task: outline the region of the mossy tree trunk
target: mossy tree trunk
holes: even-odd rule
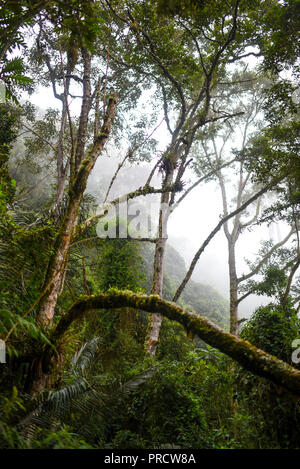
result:
[[[116,94],[110,97],[108,101],[107,111],[104,117],[102,126],[98,135],[95,134],[93,142],[87,150],[86,143],[88,131],[88,123],[90,110],[92,105],[91,88],[91,54],[86,48],[82,48],[81,52],[84,66],[83,93],[81,112],[74,151],[70,158],[70,168],[68,200],[64,217],[58,233],[48,265],[43,288],[44,294],[38,306],[37,321],[42,328],[51,328],[57,302],[63,288],[72,237],[76,230],[77,226],[78,214],[88,178],[109,137],[116,110],[117,98]],[[43,364],[39,359],[37,364],[34,363],[30,388],[30,392],[37,392],[42,390],[45,384]],[[96,114],[95,119],[100,118]]]
[[[235,243],[228,241],[228,258],[229,272],[230,296],[229,294],[230,300],[230,332],[233,334],[238,335],[238,285],[236,268],[235,249]]]
[[[86,150],[86,143],[88,131],[88,127],[89,113],[92,105],[91,88],[91,54],[86,48],[82,48],[82,58],[84,66],[83,89],[83,97],[74,153],[70,158],[70,169],[69,194],[66,212],[55,243],[52,255],[49,261],[47,272],[44,283],[45,293],[39,305],[37,319],[41,326],[47,327],[51,326],[58,298],[62,290],[69,253],[72,236],[76,229],[79,209],[87,183],[88,178],[109,137],[111,130],[116,108],[117,98],[116,94],[109,99],[107,110],[100,133],[94,136],[93,144]],[[97,115],[94,120],[98,119]]]
[[[38,319],[41,325],[46,326],[51,326],[57,301],[63,286],[63,282],[70,246],[72,235],[76,229],[78,213],[87,181],[89,175],[110,134],[112,123],[114,117],[117,100],[116,95],[110,99],[107,113],[100,134],[95,140],[92,148],[88,150],[85,159],[83,159],[77,173],[76,178],[69,191],[69,200],[63,222],[59,232],[49,264],[45,281],[45,286],[50,285],[39,306]]]

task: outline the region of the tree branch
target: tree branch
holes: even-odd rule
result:
[[[237,280],[238,284],[250,278],[260,271],[260,269],[266,262],[269,259],[273,252],[286,243],[294,232],[296,231],[292,228],[288,234],[284,239],[273,246],[257,265],[252,271],[247,274],[243,275],[239,278]]]
[[[292,284],[293,278],[300,265],[300,253],[298,250],[297,256],[295,260],[295,263],[292,268],[288,277],[287,285],[282,299],[282,303],[286,305],[289,295]]]
[[[189,269],[185,277],[180,285],[177,290],[174,296],[173,301],[177,301],[181,294],[187,283],[190,279],[197,263],[201,255],[211,240],[226,222],[233,217],[245,209],[249,205],[252,203],[259,197],[273,186],[274,182],[272,184],[265,187],[249,199],[237,209],[229,214],[222,218],[206,239],[197,252],[194,257],[192,261]]]
[[[115,309],[128,307],[144,311],[150,313],[159,313],[171,320],[176,321],[183,325],[187,331],[191,332],[210,345],[217,348],[224,353],[236,361],[249,371],[257,375],[268,379],[277,385],[282,386],[294,394],[300,397],[300,371],[275,357],[270,355],[254,346],[248,342],[226,332],[205,318],[203,318],[194,312],[187,312],[177,305],[162,299],[156,295],[149,296],[126,291],[112,290],[105,294],[83,298],[75,302],[67,314],[60,319],[52,335],[51,339],[56,343],[61,340],[67,330],[74,321],[82,319],[90,310],[109,309]]]

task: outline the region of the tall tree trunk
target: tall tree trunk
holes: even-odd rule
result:
[[[64,138],[66,122],[67,114],[67,108],[66,97],[63,102],[63,107],[62,111],[61,124],[57,148],[57,153],[56,157],[57,161],[57,189],[55,207],[55,211],[57,218],[59,215],[64,193],[65,186],[67,174],[68,164],[64,165]]]
[[[163,286],[163,277],[164,273],[163,268],[167,239],[167,227],[169,215],[169,210],[168,212],[170,197],[170,193],[163,193],[161,197],[161,202],[159,218],[158,237],[155,248],[153,281],[151,293],[162,296]],[[151,314],[150,326],[146,346],[146,350],[151,356],[155,356],[158,344],[162,320],[162,315],[155,313]],[[174,170],[171,168],[166,175],[163,183],[163,187],[171,185],[173,180]]]
[[[51,326],[52,324],[54,313],[58,298],[63,286],[64,275],[68,259],[72,233],[77,224],[78,213],[82,197],[82,194],[78,194],[76,198],[70,199],[62,225],[54,247],[54,254],[53,254],[49,264],[45,280],[45,285],[49,285],[47,293],[41,301],[39,306],[38,319],[39,323],[43,326]]]
[[[154,273],[152,291],[151,289],[152,294],[156,294],[162,297],[163,281],[163,265],[166,243],[166,239],[159,239],[156,244],[155,252],[154,265]],[[160,331],[162,322],[162,316],[154,312],[151,316],[150,324],[150,328],[148,336],[147,345],[147,351],[150,355],[155,356],[158,344]]]
[[[238,336],[238,279],[236,269],[235,246],[240,234],[240,221],[241,213],[239,210],[242,206],[242,196],[245,185],[245,181],[243,180],[242,163],[240,166],[240,174],[236,207],[237,212],[234,218],[233,228],[231,232],[229,230],[229,226],[228,221],[222,226],[227,240],[228,248],[229,285],[230,309],[230,333]],[[228,206],[226,189],[224,179],[221,171],[219,171],[218,176],[222,197],[223,209],[226,217],[228,214]],[[215,153],[217,154],[216,146],[214,142]]]
[[[229,272],[230,294],[230,333],[238,336],[238,282],[236,270],[235,247],[235,242],[232,240],[228,240],[228,258]]]
[[[43,326],[51,326],[57,301],[62,289],[69,253],[72,235],[76,228],[79,209],[86,186],[89,174],[93,168],[98,156],[102,151],[110,133],[115,111],[117,100],[116,94],[109,101],[108,109],[100,134],[95,140],[92,148],[87,151],[87,156],[78,169],[75,180],[69,190],[69,201],[67,207],[65,216],[54,246],[54,251],[50,260],[45,280],[45,286],[48,286],[46,293],[40,303],[38,313],[38,321]]]

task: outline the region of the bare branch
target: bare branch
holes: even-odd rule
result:
[[[275,183],[274,181],[273,183],[265,187],[249,199],[237,209],[232,212],[221,219],[220,221],[212,231],[203,243],[195,255],[191,263],[187,273],[185,277],[180,285],[177,290],[174,296],[173,301],[177,301],[181,294],[187,283],[190,279],[197,263],[201,255],[209,243],[221,228],[228,220],[236,215],[245,209],[249,205],[252,203],[259,197],[273,186]]]
[[[160,158],[156,163],[152,169],[147,180],[145,186],[150,185],[152,179],[154,175],[157,168],[161,162],[162,160],[162,158]]]
[[[119,172],[124,165],[126,161],[128,158],[133,156],[135,152],[141,148],[151,137],[160,126],[162,123],[164,119],[163,118],[160,122],[151,132],[144,140],[141,144],[135,146],[135,148],[131,149],[128,150],[124,158],[121,163],[120,162],[115,173],[113,177],[112,178],[105,197],[103,203],[106,203],[108,196],[113,185],[116,179]],[[149,177],[145,185],[150,185],[151,180],[156,168],[157,164],[156,164],[154,168],[151,172]]]
[[[57,150],[57,148],[50,142],[52,141],[47,140],[39,133],[38,133],[33,129],[27,126],[26,124],[22,123],[22,127],[26,128],[25,129],[33,134],[40,139],[45,143],[51,147],[54,152],[58,151]]]
[[[292,228],[286,237],[282,240],[274,245],[268,252],[261,260],[253,270],[247,274],[243,275],[239,278],[237,280],[238,284],[250,278],[256,274],[258,273],[261,268],[267,261],[273,253],[274,252],[280,247],[286,243],[295,232],[295,228]]]

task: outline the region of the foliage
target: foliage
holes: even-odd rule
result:
[[[29,446],[25,439],[24,440],[17,430],[13,425],[15,420],[15,416],[26,410],[23,404],[23,399],[19,395],[16,387],[13,387],[11,396],[7,397],[1,395],[1,399],[0,404],[1,408],[0,431],[0,442],[1,448],[12,449],[23,449]]]
[[[262,23],[262,30],[261,47],[265,57],[265,67],[279,73],[284,67],[292,67],[293,73],[299,73],[299,41],[300,21],[299,23],[300,5],[299,0],[286,0],[282,2],[275,2],[265,13]]]
[[[7,98],[12,98],[17,102],[17,94],[20,89],[32,91],[32,86],[35,81],[24,73],[28,72],[23,55],[10,59],[8,55],[27,48],[26,33],[38,21],[55,23],[57,29],[67,40],[72,47],[79,47],[84,44],[91,48],[95,41],[102,20],[98,17],[99,11],[97,4],[91,1],[73,0],[56,1],[44,0],[26,0],[22,2],[18,2],[6,0],[0,10],[0,23],[1,27],[0,42],[0,77],[4,82],[6,86]]]
[[[0,212],[1,228],[4,227],[5,221],[8,221],[8,212],[7,214],[8,205],[11,204],[14,196],[16,181],[11,178],[8,169],[8,161],[10,152],[14,141],[15,142],[18,125],[18,112],[11,106],[7,105],[4,103],[0,103],[0,181]]]
[[[300,334],[300,322],[294,309],[290,307],[283,307],[277,304],[270,304],[267,306],[263,306],[258,309],[243,328],[241,336],[265,351],[274,355],[289,363],[291,361],[292,349],[292,341]]]
[[[259,431],[256,443],[252,440],[254,435],[250,435],[253,447],[284,448],[299,448],[299,432],[300,412],[299,403],[290,394],[262,379],[256,377],[236,367],[235,372],[238,384],[237,393],[240,409],[253,416]],[[287,362],[291,362],[292,352],[292,343],[295,338],[299,337],[300,331],[299,319],[294,309],[290,307],[282,308],[278,303],[259,308],[243,328],[241,336],[266,351],[273,354]]]
[[[274,243],[271,241],[263,241],[255,263],[247,262],[250,268],[255,269],[255,265],[259,265],[264,259],[267,254],[268,258],[258,271],[259,277],[255,280],[248,280],[244,285],[240,285],[239,290],[242,292],[252,292],[258,295],[262,295],[273,298],[278,302],[282,304],[289,302],[293,302],[297,303],[297,277],[295,283],[288,288],[288,280],[291,274],[291,269],[293,270],[296,265],[297,268],[298,256],[294,254],[296,250],[294,244],[291,243],[290,247],[282,247],[274,250]]]

